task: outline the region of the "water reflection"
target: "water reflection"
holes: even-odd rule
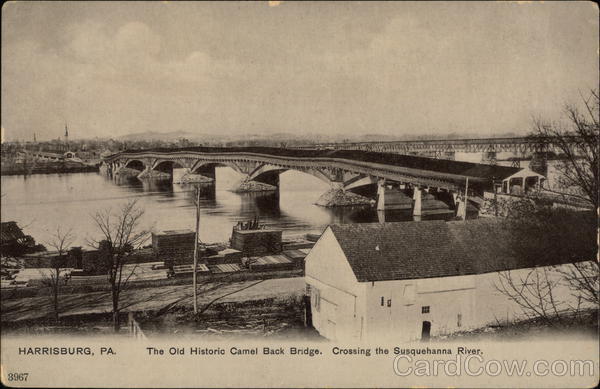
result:
[[[130,199],[138,199],[139,205],[145,209],[144,223],[157,229],[172,229],[193,228],[195,217],[194,197],[196,184],[173,184],[167,180],[140,180],[134,177],[122,177],[110,178],[94,173],[79,173],[64,175],[33,175],[26,179],[18,176],[2,177],[2,221],[15,220],[40,242],[47,242],[57,225],[77,230],[76,244],[85,245],[85,240],[98,234],[89,216],[98,210],[116,206]],[[216,184],[200,184],[201,225],[200,229],[201,239],[208,242],[229,240],[232,226],[239,221],[258,217],[262,223],[270,227],[282,228],[287,235],[321,232],[329,223],[345,223],[377,222],[382,220],[382,214],[370,206],[361,206],[334,208],[325,208],[314,205],[319,196],[329,188],[327,184],[307,174],[289,171],[281,175],[281,187],[279,192],[234,193],[230,190],[242,176],[228,168],[216,168]],[[384,216],[387,222],[414,220],[410,210],[387,210]],[[423,219],[448,219],[452,214],[424,215]]]

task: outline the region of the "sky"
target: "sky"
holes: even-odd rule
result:
[[[35,131],[38,141],[60,137],[68,121],[71,138],[112,137],[148,131],[159,132],[185,131],[201,134],[225,134],[242,137],[246,134],[269,134],[279,132],[357,135],[367,134],[406,135],[465,133],[486,137],[509,132],[524,135],[530,132],[534,116],[558,121],[565,103],[577,103],[586,92],[598,85],[598,7],[591,2],[363,2],[239,2],[17,2],[5,3],[2,10],[2,47],[1,124],[5,140],[31,140]]]

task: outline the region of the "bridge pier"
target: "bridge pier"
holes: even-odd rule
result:
[[[114,177],[115,176],[126,177],[136,177],[143,171],[132,168],[127,167],[123,164],[117,164],[113,172]]]
[[[188,183],[214,183],[215,179],[215,169],[213,165],[212,169],[205,169],[203,170],[199,169],[194,172],[190,168],[174,169],[172,175],[173,179],[173,183],[181,184]]]
[[[456,217],[457,217],[462,220],[466,220],[467,208],[467,204],[465,201],[464,197],[460,194],[453,194],[455,198],[456,210]]]
[[[265,174],[264,176],[260,176],[254,179],[250,179],[247,175],[236,187],[233,191],[237,193],[256,192],[271,192],[276,191],[278,192],[280,183],[279,180],[279,172],[271,174]]]
[[[145,169],[139,174],[137,176],[138,179],[144,179],[148,178],[153,179],[169,179],[173,176],[169,173],[158,170],[153,169],[151,165],[146,165]]]
[[[377,183],[377,211],[385,211],[385,179],[379,179]],[[385,217],[383,214],[383,218],[385,222]]]
[[[413,191],[413,218],[416,222],[421,220],[422,212],[422,191],[420,187],[416,186],[414,186]]]
[[[344,181],[329,181],[331,188],[319,197],[315,204],[320,206],[327,207],[354,206],[365,205],[372,205],[372,200],[364,196],[352,192],[346,189]]]
[[[102,163],[100,166],[100,173],[106,176],[111,177],[112,177],[113,173],[113,163]]]

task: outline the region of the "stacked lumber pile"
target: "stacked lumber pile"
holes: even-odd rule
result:
[[[263,229],[255,230],[241,230],[234,227],[230,244],[232,248],[241,252],[243,256],[258,256],[276,254],[282,253],[282,230]]]
[[[188,274],[192,274],[193,272],[193,264],[189,265],[177,265],[173,266],[173,276],[177,277],[178,276],[182,276]],[[209,274],[210,270],[206,265],[202,264],[198,264],[197,269],[197,274]]]
[[[306,236],[306,240],[316,243],[319,238],[320,238],[321,234],[317,234],[307,233]]]
[[[296,239],[292,240],[284,240],[283,243],[283,250],[305,249],[309,249],[313,247],[315,243],[311,241],[302,239]]]
[[[303,268],[304,264],[304,260],[307,254],[302,251],[295,249],[297,250],[287,250],[283,251],[283,255],[284,255],[288,258],[293,261],[293,262],[297,268]]]
[[[193,263],[193,257],[195,237],[195,232],[191,230],[171,230],[156,233],[152,233],[152,247],[155,255],[158,260],[163,260],[167,266],[180,265]]]
[[[242,255],[241,251],[233,249],[226,249],[219,252],[215,255],[207,256],[209,257],[204,258],[207,264],[211,265],[222,264],[237,264],[241,263]]]
[[[245,270],[241,268],[239,264],[231,263],[233,264],[221,264],[213,265],[209,266],[211,273],[215,274],[238,272]]]
[[[256,272],[268,271],[285,270],[290,270],[294,269],[295,265],[293,261],[288,258],[284,255],[268,255],[270,256],[265,256],[254,259],[254,257],[249,263],[249,267],[251,271]]]

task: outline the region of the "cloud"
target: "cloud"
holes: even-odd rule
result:
[[[292,2],[268,9],[265,4],[221,5],[171,4],[160,12],[119,12],[113,8],[75,15],[62,15],[50,28],[30,25],[27,16],[13,22],[13,38],[3,42],[2,126],[11,131],[57,134],[67,118],[76,134],[111,136],[140,131],[193,130],[200,132],[239,132],[294,131],[404,134],[409,132],[453,129],[487,132],[526,131],[532,111],[554,112],[568,97],[566,91],[584,88],[588,80],[597,80],[597,40],[593,38],[593,58],[587,53],[589,26],[545,13],[515,12],[510,6],[465,6],[471,17],[466,18],[459,5],[396,4],[320,3],[308,6]]]
[[[65,54],[72,56],[74,59],[83,63],[97,63],[103,61],[111,51],[111,40],[102,23],[90,21],[70,25],[65,32],[65,38],[68,42],[64,50]]]
[[[160,36],[153,32],[146,24],[139,22],[131,22],[120,27],[113,39],[113,43],[117,51],[121,54],[136,57],[147,58],[154,57],[160,52],[161,46],[161,40]]]

